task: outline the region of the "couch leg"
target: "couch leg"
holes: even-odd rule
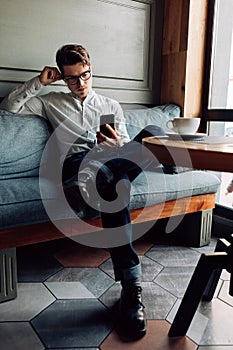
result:
[[[177,238],[189,246],[200,247],[210,244],[212,224],[212,216],[213,210],[209,209],[189,214],[186,214],[179,225],[173,232]]]
[[[200,220],[200,234],[199,245],[200,247],[209,244],[211,239],[212,221],[212,218],[213,210],[211,209],[207,210],[205,210],[200,212],[201,215]]]
[[[17,294],[17,274],[16,253],[16,248],[9,248],[11,249],[0,250],[0,303],[9,300],[16,298]]]

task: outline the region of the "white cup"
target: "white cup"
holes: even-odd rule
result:
[[[166,125],[168,128],[180,134],[193,134],[197,131],[200,124],[200,118],[189,118],[182,117],[178,118],[174,118],[173,120],[169,120]]]

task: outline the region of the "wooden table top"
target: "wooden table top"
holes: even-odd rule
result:
[[[210,136],[205,137],[203,141],[199,142],[194,141],[172,140],[167,136],[153,137],[155,136],[143,139],[144,146],[162,163],[169,165],[174,165],[187,167],[191,167],[195,169],[209,170],[229,172],[233,172],[233,137],[218,137]]]

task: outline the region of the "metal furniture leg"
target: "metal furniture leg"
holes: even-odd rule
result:
[[[188,329],[195,313],[204,291],[211,275],[213,270],[218,269],[222,269],[226,267],[227,261],[227,253],[223,252],[217,253],[206,254],[202,254],[197,265],[184,296],[181,303],[169,332],[169,337],[180,336],[184,336]]]
[[[222,269],[217,269],[212,272],[212,273],[205,290],[203,294],[202,299],[204,301],[211,301],[213,297],[219,280],[222,272]],[[231,243],[224,239],[219,239],[217,242],[215,250],[215,252],[221,252],[225,251],[226,253]]]
[[[8,248],[10,249],[0,250],[0,303],[6,301],[16,298],[17,294],[17,276],[16,255],[16,248]]]

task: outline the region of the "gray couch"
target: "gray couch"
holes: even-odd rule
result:
[[[1,109],[0,114],[1,150],[0,151],[0,229],[48,221],[49,219],[41,199],[39,183],[39,170],[41,157],[47,141],[51,134],[50,126],[45,119],[35,116],[28,116],[13,114]],[[150,205],[180,198],[187,197],[216,192],[219,185],[219,180],[213,175],[207,172],[201,171],[185,171],[178,174],[166,174],[160,169],[148,169],[146,172],[146,180],[144,174],[139,175],[132,184],[130,208],[134,209]],[[177,105],[170,104],[152,108],[127,110],[124,112],[130,137],[133,138],[145,125],[154,124],[162,127],[167,131],[166,126],[166,122],[171,119],[180,115],[180,109]],[[48,189],[45,193],[44,201],[51,201],[56,195],[56,189],[49,178],[42,178],[43,186]],[[70,212],[61,211],[57,213],[57,219],[62,218],[69,218]],[[91,216],[92,211],[89,208],[78,214],[80,217]]]
[[[93,210],[88,207],[76,214],[69,206],[60,205],[59,186],[50,177],[46,167],[51,166],[42,155],[52,131],[46,120],[36,116],[28,116],[12,114],[0,109],[0,135],[1,139],[0,158],[0,302],[15,298],[17,294],[16,248],[23,245],[47,241],[67,236],[80,235],[86,237],[88,233],[98,232],[101,228],[98,210]],[[217,177],[205,171],[193,171],[189,169],[180,169],[179,174],[168,174],[164,172],[162,167],[150,168],[136,178],[132,184],[130,202],[132,223],[140,223],[144,225],[144,232],[159,218],[176,218],[180,215],[188,220],[189,229],[185,230],[184,239],[192,245],[199,246],[208,244],[210,239],[212,211],[215,201],[215,193],[220,185]],[[154,124],[166,129],[166,121],[180,115],[180,107],[171,104],[163,106],[124,111],[130,138],[134,137],[145,125]],[[56,159],[56,149],[52,149],[52,156],[50,160]],[[56,225],[57,221],[62,223],[62,231]],[[48,208],[52,209],[52,221],[50,212],[48,217]],[[141,209],[137,208],[143,208],[145,215],[141,217]],[[39,169],[46,169],[41,173]],[[75,216],[74,226],[72,221]],[[139,226],[134,224],[134,228]],[[141,236],[141,227],[139,232]]]

